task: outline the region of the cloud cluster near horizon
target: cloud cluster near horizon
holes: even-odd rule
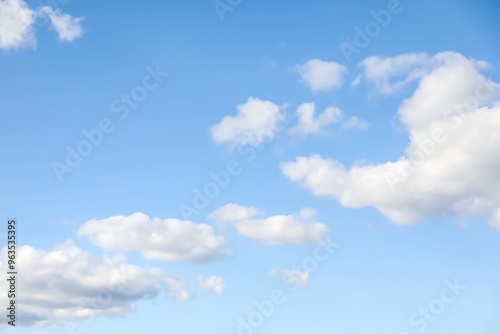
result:
[[[388,58],[370,57],[360,63],[362,73],[352,82],[354,87],[364,83],[372,84],[374,93],[386,96],[397,96],[402,89],[418,81],[418,86],[411,96],[401,102],[396,115],[408,132],[409,144],[401,155],[392,161],[381,163],[366,163],[348,168],[340,161],[315,154],[297,157],[280,165],[283,175],[315,195],[329,197],[350,208],[374,207],[394,223],[403,225],[434,217],[453,217],[464,218],[489,216],[489,225],[500,229],[500,157],[497,152],[500,145],[500,103],[496,101],[500,91],[500,85],[488,79],[480,72],[489,67],[487,63],[465,57],[457,53],[444,52],[433,56],[425,54],[406,54]],[[81,225],[77,234],[105,251],[119,253],[99,259],[79,248],[70,240],[55,246],[51,252],[24,246],[20,250],[24,275],[23,289],[28,297],[20,302],[26,313],[22,325],[39,327],[97,316],[122,316],[134,310],[137,301],[163,293],[171,299],[181,302],[192,300],[193,294],[187,291],[184,277],[155,268],[146,269],[130,264],[123,252],[138,252],[144,259],[175,263],[208,263],[233,256],[227,236],[217,235],[215,228],[208,224],[170,218],[152,218],[140,212],[127,216],[117,216],[90,220]],[[268,215],[254,207],[230,203],[215,210],[206,218],[220,226],[229,227],[233,233],[256,242],[260,246],[299,245],[315,245],[323,243],[331,227],[319,221],[314,209],[302,208],[295,213]],[[211,128],[213,141],[235,145],[258,145],[277,136],[286,118],[283,106],[252,97],[238,107],[236,116],[226,116]],[[288,133],[301,138],[328,132],[328,127],[338,123],[343,128],[367,129],[369,124],[355,116],[345,119],[340,107],[329,106],[317,113],[315,102],[300,104],[296,110],[296,124],[288,128]],[[313,91],[332,90],[345,82],[343,68],[314,62],[306,67],[308,84]],[[267,274],[295,287],[307,287],[310,272],[284,269],[273,269]],[[226,281],[223,277],[198,275],[197,280],[201,290],[220,295],[225,291]],[[71,18],[52,13],[61,19],[54,24],[68,33],[60,39],[69,39],[76,34],[65,28],[72,23]],[[309,67],[326,66],[326,72],[338,79],[329,81]],[[103,302],[101,298],[103,291],[112,297]],[[0,267],[6,264],[4,247]]]
[[[110,317],[123,316],[135,310],[135,303],[146,298],[155,298],[161,293],[178,302],[185,302],[193,299],[193,294],[187,291],[184,277],[155,268],[146,269],[129,263],[124,251],[137,251],[145,259],[175,263],[184,262],[193,264],[206,263],[232,256],[225,237],[216,235],[213,226],[174,219],[151,218],[141,212],[127,216],[115,216],[103,219],[92,219],[82,224],[77,233],[77,237],[86,237],[93,244],[114,255],[107,254],[100,259],[77,247],[72,240],[55,245],[53,250],[45,251],[29,246],[20,247],[18,256],[23,259],[18,267],[22,275],[23,296],[19,301],[24,314],[19,325],[31,327],[42,327],[100,316]],[[310,209],[303,209],[296,215],[281,215],[259,218],[263,213],[252,207],[246,207],[235,204],[228,204],[211,213],[208,217],[220,224],[231,224],[237,234],[250,238],[268,246],[288,244],[318,244],[324,240],[324,233],[329,230],[327,226],[314,220],[316,213]],[[221,296],[225,289],[225,279],[215,275],[207,277],[199,275],[197,279],[201,290],[208,291]],[[1,250],[0,267],[7,271],[7,246]],[[0,301],[6,300],[6,296],[1,296]]]
[[[52,251],[45,251],[36,249],[30,246],[23,246],[18,249],[18,258],[22,259],[18,265],[18,271],[22,273],[19,284],[22,288],[22,294],[18,299],[18,308],[22,310],[23,316],[19,318],[20,325],[32,327],[42,327],[58,323],[62,324],[97,316],[104,316],[108,317],[123,316],[135,310],[134,302],[146,298],[156,297],[162,290],[168,296],[176,301],[183,302],[190,300],[192,296],[185,290],[183,278],[177,275],[168,274],[157,268],[145,269],[128,263],[127,259],[122,255],[97,259],[90,254],[77,247],[70,239],[63,243],[55,245]],[[6,269],[7,263],[7,246],[1,250],[0,259],[0,268]],[[8,302],[7,295],[3,293],[0,297],[0,301],[4,306]]]

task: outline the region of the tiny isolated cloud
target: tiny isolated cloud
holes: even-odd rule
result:
[[[62,222],[63,225],[73,226],[78,224],[77,220],[65,219],[63,219]]]
[[[351,87],[355,87],[359,85],[361,83],[362,79],[362,74],[358,74],[355,79],[351,82]]]
[[[338,123],[343,117],[342,111],[338,108],[333,106],[326,108],[322,113],[315,117],[315,102],[305,103],[299,106],[296,112],[298,120],[297,125],[289,129],[288,134],[297,135],[301,137],[305,137],[310,134],[325,133],[324,128],[331,124]]]
[[[267,274],[271,277],[275,277],[281,281],[285,283],[290,284],[296,287],[305,287],[308,285],[309,275],[309,271],[299,271],[284,269],[273,269]]]
[[[22,298],[17,299],[18,307],[22,312],[22,316],[17,319],[16,325],[28,327],[43,327],[55,324],[65,324],[95,316],[114,317],[122,317],[136,309],[135,302],[145,298],[157,297],[163,290],[168,297],[180,302],[186,302],[192,298],[185,289],[184,280],[181,276],[169,274],[157,268],[146,269],[130,264],[123,255],[99,259],[77,247],[70,239],[63,243],[55,245],[53,250],[49,251],[38,250],[30,246],[23,246],[18,249],[19,264],[17,269],[21,273],[18,284],[22,289]],[[3,272],[7,272],[7,246],[0,251],[0,267]],[[3,306],[8,304],[7,294],[0,294],[0,302]],[[6,322],[1,322],[0,327],[4,326]]]
[[[61,41],[71,41],[83,35],[83,30],[81,24],[82,17],[76,18],[64,13],[59,9],[55,10],[51,6],[38,7],[32,10],[24,0],[0,0],[0,48],[7,50],[9,49],[32,48],[36,48],[36,39],[35,35],[38,29],[47,24],[47,21],[42,20],[43,17],[48,17],[52,27],[58,34]]]
[[[201,289],[206,290],[212,291],[214,293],[220,295],[224,293],[225,285],[225,280],[221,277],[215,276],[211,276],[206,278],[199,274],[198,278],[199,284]]]
[[[292,68],[300,77],[302,82],[306,84],[313,92],[328,91],[339,88],[344,84],[345,78],[344,78],[348,71],[346,67],[335,62],[329,62],[318,59],[312,59],[301,65],[296,65]]]
[[[62,13],[61,9],[54,10],[51,6],[46,6],[39,9],[49,17],[51,21],[52,27],[58,33],[60,41],[72,41],[82,36],[83,34],[83,29],[81,23],[83,19],[82,17],[73,17],[67,14]]]
[[[241,206],[237,204],[231,203],[218,209],[209,215],[208,219],[224,224],[228,224],[234,227],[238,234],[259,241],[265,245],[300,244],[321,244],[325,239],[325,233],[329,231],[329,226],[314,220],[317,215],[314,210],[307,208],[302,208],[297,214],[289,215],[279,215],[262,218],[263,213],[255,208]]]
[[[383,92],[389,93],[398,87],[385,84],[396,78],[401,83],[420,76],[418,85],[412,96],[402,101],[396,115],[408,131],[409,143],[398,159],[382,163],[374,163],[346,168],[340,161],[313,154],[308,157],[298,157],[293,161],[281,164],[282,173],[291,180],[312,191],[315,195],[326,196],[339,201],[345,207],[358,208],[370,206],[376,208],[396,224],[410,224],[422,219],[455,217],[462,220],[487,217],[490,226],[500,228],[500,180],[498,172],[500,168],[500,136],[498,130],[500,126],[500,84],[487,79],[480,71],[486,68],[488,64],[451,52],[443,52],[429,58],[432,66],[426,65],[423,72],[421,63],[427,56],[409,54],[388,59],[372,60],[369,66],[374,66],[370,78],[383,78],[383,81],[373,80],[374,85]],[[401,80],[400,73],[406,73]]]
[[[80,237],[87,237],[90,242],[106,250],[125,251],[136,250],[146,259],[154,259],[173,263],[182,261],[197,262],[208,262],[231,256],[231,251],[225,248],[225,237],[215,235],[213,226],[205,224],[196,224],[192,222],[175,219],[168,219],[152,218],[142,213],[136,213],[130,216],[116,216],[100,220],[94,219],[88,221],[81,226],[76,234]]]
[[[217,144],[226,143],[234,145],[259,145],[265,140],[271,140],[279,130],[281,124],[284,120],[285,116],[282,110],[285,106],[281,107],[269,101],[265,101],[257,98],[250,97],[246,103],[237,106],[238,112],[236,116],[225,116],[222,121],[212,126],[211,131],[212,138]]]
[[[367,129],[370,125],[369,123],[361,119],[360,119],[356,116],[352,116],[346,121],[342,123],[342,127],[346,129],[358,129],[363,130]]]

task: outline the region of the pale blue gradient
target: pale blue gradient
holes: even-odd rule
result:
[[[222,170],[229,159],[239,160],[244,170],[191,221],[210,223],[205,216],[227,203],[258,207],[269,215],[297,213],[301,207],[313,207],[341,245],[335,255],[312,273],[308,287],[291,293],[288,286],[266,276],[271,268],[286,268],[310,255],[313,246],[285,246],[261,247],[243,237],[232,236],[229,241],[235,257],[206,265],[174,264],[145,260],[136,252],[127,253],[130,262],[141,266],[155,266],[187,277],[190,291],[198,290],[197,275],[219,275],[227,281],[224,295],[201,294],[189,303],[177,303],[160,295],[155,301],[140,301],[137,311],[124,318],[97,318],[93,323],[81,325],[81,333],[119,333],[236,334],[237,316],[246,317],[253,309],[253,301],[265,299],[275,287],[286,292],[286,300],[256,333],[269,334],[381,334],[418,333],[408,323],[409,316],[438,296],[446,279],[458,278],[468,288],[425,332],[429,334],[499,334],[500,272],[500,233],[480,219],[463,228],[458,221],[432,219],[407,227],[393,225],[373,208],[348,209],[329,199],[316,197],[289,181],[280,171],[279,163],[315,153],[337,159],[348,166],[362,159],[377,162],[396,161],[408,142],[407,133],[396,130],[392,120],[402,99],[410,96],[416,84],[394,97],[366,98],[371,88],[364,84],[353,90],[349,84],[361,70],[356,64],[371,55],[394,56],[405,53],[453,51],[493,64],[487,74],[497,83],[500,72],[500,5],[497,1],[401,0],[404,10],[347,65],[338,45],[355,35],[353,29],[371,20],[370,11],[384,9],[388,1],[284,1],[245,0],[220,21],[210,1],[117,1],[105,2],[73,0],[63,6],[66,13],[83,17],[84,36],[71,43],[58,42],[53,31],[40,31],[36,50],[0,51],[0,100],[1,104],[0,171],[2,221],[14,215],[20,223],[20,243],[45,250],[70,238],[81,248],[99,257],[105,253],[85,240],[76,238],[76,231],[86,220],[143,212],[151,217],[182,218],[177,206],[191,201],[193,188],[203,186],[209,179],[208,172]],[[295,143],[281,134],[249,164],[244,157],[212,142],[209,128],[227,115],[236,114],[236,105],[243,103],[251,96],[289,105],[292,112],[301,103],[314,101],[320,110],[336,104],[348,116],[355,115],[373,124],[367,131],[342,131],[334,124],[331,137],[314,136]],[[314,94],[300,82],[290,67],[316,57],[348,66],[347,83],[338,91]],[[116,120],[114,132],[106,136],[100,146],[60,184],[50,165],[54,160],[63,161],[67,144],[73,147],[84,138],[80,131],[96,127],[104,116]],[[122,122],[110,110],[111,102],[141,83],[147,66],[158,65],[170,75]],[[4,333],[59,333],[61,326],[56,327],[3,329]],[[75,225],[62,224],[64,220],[75,221]]]

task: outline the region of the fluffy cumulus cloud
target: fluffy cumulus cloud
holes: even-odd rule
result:
[[[198,278],[199,284],[201,289],[206,290],[212,291],[214,293],[220,295],[224,293],[225,286],[225,282],[223,278],[221,277],[216,276],[212,276],[207,278],[204,278],[201,274]]]
[[[297,244],[319,244],[324,241],[324,235],[330,228],[322,223],[314,221],[316,217],[316,213],[313,209],[302,208],[298,214],[272,216],[265,218],[259,218],[264,214],[254,207],[246,207],[231,203],[218,209],[209,215],[208,218],[221,224],[228,224],[234,227],[239,234],[261,242],[266,245]]]
[[[36,47],[36,38],[35,36],[36,30],[46,24],[43,18],[48,16],[52,28],[56,30],[61,41],[71,41],[83,35],[83,31],[81,25],[82,18],[74,18],[67,14],[62,13],[60,9],[54,10],[51,6],[39,7],[34,9],[30,9],[24,0],[0,0],[0,48],[5,49],[16,49],[25,47],[32,48]]]
[[[348,169],[339,161],[318,156],[299,157],[294,161],[281,164],[282,172],[291,180],[313,191],[315,195],[332,197],[340,202],[343,206],[357,208],[369,206],[375,207],[395,223],[406,224],[422,219],[434,217],[458,217],[464,219],[488,215],[491,226],[500,227],[500,140],[500,105],[497,101],[500,85],[487,79],[481,72],[488,64],[471,59],[456,53],[444,52],[428,58],[433,66],[423,74],[412,74],[421,77],[418,87],[411,97],[403,101],[397,112],[398,117],[409,132],[410,141],[403,154],[397,160],[383,163],[354,166]],[[418,67],[419,61],[427,56],[410,56],[383,60],[384,68],[400,68],[400,59],[418,59],[411,62]],[[406,73],[414,73],[412,67],[404,65]],[[388,79],[401,72],[391,70]]]
[[[311,103],[305,103],[299,106],[296,113],[298,121],[296,125],[288,130],[289,134],[305,137],[308,135],[322,133],[327,134],[328,132],[324,129],[329,125],[341,122],[343,118],[343,113],[339,108],[331,106],[325,109],[322,113],[315,117],[315,105],[312,101]],[[347,129],[367,129],[370,124],[354,115],[347,120],[341,123],[342,128]]]
[[[225,244],[224,237],[215,235],[213,227],[206,224],[196,224],[192,222],[173,219],[150,218],[142,213],[136,213],[130,216],[117,216],[99,220],[93,219],[83,224],[78,231],[78,236],[86,236],[91,243],[107,250],[136,250],[146,259],[153,259],[171,262],[187,261],[198,262],[205,262],[223,258],[232,254],[229,250],[224,248]]]
[[[267,139],[272,139],[279,128],[284,119],[284,114],[279,106],[269,101],[264,101],[257,98],[250,97],[246,103],[237,106],[238,112],[236,116],[227,116],[223,118],[221,122],[212,126],[211,131],[213,140],[217,143],[229,143],[235,145],[258,145]]]
[[[296,287],[306,287],[308,283],[309,277],[309,271],[299,271],[284,269],[273,269],[269,273],[268,272],[269,276],[278,278],[282,282],[290,284]]]
[[[289,133],[304,137],[310,134],[315,134],[323,132],[324,127],[338,122],[342,119],[343,115],[340,109],[332,106],[327,108],[319,115],[315,118],[315,105],[312,101],[311,103],[305,103],[299,106],[296,111],[298,120],[298,124],[288,130]]]
[[[344,84],[345,78],[347,71],[346,67],[335,62],[328,62],[317,59],[313,59],[301,65],[296,65],[294,68],[295,72],[298,73],[302,81],[314,92],[323,91],[328,91],[339,88]]]
[[[34,11],[28,8],[27,4],[22,0],[0,0],[0,48],[7,49],[25,47],[34,47],[36,44],[36,40],[31,27],[34,22]]]
[[[18,258],[23,260],[18,263],[18,271],[23,274],[18,276],[20,289],[17,299],[17,308],[23,312],[17,321],[16,325],[39,327],[60,323],[68,323],[81,319],[85,319],[95,316],[104,316],[108,317],[123,316],[135,310],[134,302],[147,297],[155,297],[163,290],[167,295],[176,300],[184,302],[190,299],[190,295],[185,291],[183,279],[178,276],[167,274],[161,270],[153,268],[148,270],[129,264],[123,256],[119,256],[112,258],[96,259],[90,254],[76,247],[72,241],[68,240],[64,243],[56,245],[53,250],[48,252],[36,249],[30,246],[23,246],[18,249]],[[3,273],[7,271],[6,246],[1,251],[0,267]],[[1,305],[7,305],[8,301],[6,294],[1,293],[0,298]]]

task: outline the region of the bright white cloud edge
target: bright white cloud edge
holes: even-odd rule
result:
[[[335,62],[329,62],[318,59],[312,59],[301,65],[295,65],[293,68],[296,73],[300,76],[302,82],[306,84],[313,92],[330,91],[342,87],[345,81],[345,76],[348,72],[347,67],[344,66]]]
[[[230,203],[218,209],[209,215],[208,218],[220,224],[228,224],[234,227],[238,234],[258,241],[265,245],[300,244],[321,244],[325,239],[325,233],[329,231],[329,227],[322,223],[314,221],[317,215],[314,210],[307,208],[302,208],[297,214],[289,215],[277,215],[264,218],[260,218],[264,213],[253,207],[245,207],[234,203]]]
[[[246,103],[237,106],[238,112],[236,116],[226,116],[218,123],[211,127],[211,134],[214,141],[219,144],[224,143],[228,143],[232,145],[259,145],[266,140],[270,140],[274,137],[285,117],[282,111],[286,106],[281,107],[271,102],[252,97],[250,97]]]
[[[408,130],[411,142],[405,150],[404,155],[392,162],[356,166],[346,169],[342,163],[333,159],[326,159],[314,154],[308,157],[299,157],[294,161],[281,164],[282,173],[292,181],[312,190],[315,195],[332,197],[346,207],[358,208],[370,206],[377,209],[396,224],[408,224],[421,219],[436,217],[454,217],[469,219],[474,217],[489,216],[489,225],[500,227],[500,178],[498,172],[500,168],[500,157],[498,149],[500,145],[500,103],[490,103],[498,94],[500,85],[492,82],[478,71],[487,67],[487,63],[464,57],[454,52],[443,52],[432,57],[414,56],[383,59],[384,68],[389,68],[391,74],[404,77],[403,82],[407,82],[409,77],[421,77],[417,91],[400,105],[397,115]],[[431,69],[424,65],[425,69],[399,65],[403,59],[418,67],[421,59],[430,58],[433,65]],[[392,92],[392,88],[386,88],[385,79],[378,85],[382,93]],[[377,70],[381,77],[386,78],[387,70]],[[376,61],[374,67],[381,67]]]
[[[222,277],[216,276],[204,277],[201,275],[199,275],[198,278],[199,285],[202,290],[207,290],[213,292],[214,294],[221,295],[224,293],[225,285],[225,281]]]
[[[152,259],[175,263],[183,261],[196,262],[208,262],[228,257],[233,253],[225,247],[226,242],[224,236],[217,236],[212,226],[205,224],[196,224],[192,222],[170,218],[165,219],[157,218],[152,218],[142,213],[136,213],[130,216],[116,216],[103,219],[93,219],[83,224],[76,233],[80,237],[87,237],[91,243],[107,250],[129,251],[136,250],[146,259]]]
[[[172,299],[182,302],[189,301],[191,297],[184,288],[184,279],[177,275],[168,274],[157,268],[145,269],[129,264],[126,258],[122,255],[97,259],[90,254],[76,247],[72,240],[56,245],[52,251],[39,250],[29,246],[23,246],[18,249],[17,257],[23,260],[18,263],[18,284],[17,309],[23,313],[16,321],[16,326],[42,327],[54,324],[64,324],[97,316],[114,317],[123,316],[135,310],[135,302],[148,297],[156,297],[162,290]],[[3,273],[7,272],[7,246],[1,250],[0,267]],[[7,305],[9,301],[6,294],[0,294],[1,305]],[[0,326],[6,325],[4,320]]]

